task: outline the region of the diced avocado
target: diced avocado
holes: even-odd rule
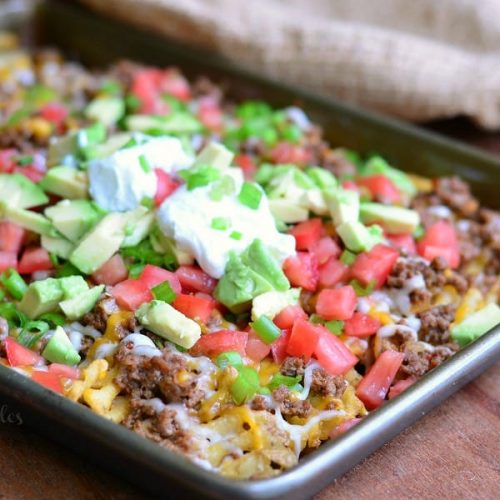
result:
[[[60,302],[59,306],[69,320],[76,320],[82,317],[83,315],[92,310],[104,289],[104,285],[100,285],[82,292],[70,299]]]
[[[356,222],[359,218],[359,211],[360,207],[359,194],[354,191],[340,188],[336,189],[329,189],[324,192],[325,201],[329,209],[335,225],[337,226],[346,222]]]
[[[491,303],[467,317],[465,320],[451,328],[451,337],[462,347],[475,340],[499,324],[500,324],[500,308],[497,304]]]
[[[108,127],[116,123],[125,113],[125,104],[122,98],[109,96],[105,96],[96,98],[88,104],[84,112],[85,116],[89,119],[99,122]]]
[[[368,228],[358,221],[353,222],[346,222],[337,226],[337,232],[348,249],[354,252],[368,251],[375,245],[383,241],[382,230],[379,226]]]
[[[65,238],[59,237],[54,237],[45,235],[41,235],[41,246],[47,250],[48,252],[64,259],[67,259],[73,250],[75,245],[71,242]]]
[[[196,158],[193,167],[204,165],[208,165],[223,170],[230,166],[234,156],[234,154],[222,144],[212,142],[207,145],[199,154]]]
[[[62,197],[70,199],[84,199],[88,198],[88,180],[86,172],[83,172],[71,167],[63,166],[58,166],[50,169],[41,181],[40,185],[44,190]]]
[[[178,265],[189,265],[193,264],[194,260],[193,256],[187,252],[179,249],[176,244],[175,240],[171,239],[164,235],[161,231],[152,229],[154,230],[150,234],[150,241],[154,250],[159,253],[170,254],[174,255]]]
[[[87,274],[91,274],[95,271],[118,251],[125,237],[125,228],[127,221],[127,213],[110,213],[103,218],[90,232],[86,234],[75,249],[70,256],[69,261],[82,272]]]
[[[48,198],[39,186],[23,175],[17,173],[12,174],[0,174],[0,200],[9,206],[19,208],[30,208],[48,203]]]
[[[47,279],[30,283],[26,292],[18,306],[19,310],[25,314],[31,319],[35,318],[45,313],[56,311],[59,303],[63,296],[63,292],[58,279],[48,278]]]
[[[110,156],[130,142],[130,141],[134,134],[127,132],[123,132],[112,135],[105,143],[88,146],[82,149],[82,154],[86,160],[97,159],[104,158]]]
[[[309,213],[307,209],[298,205],[296,200],[292,199],[269,199],[269,207],[272,214],[277,220],[286,223],[293,223],[305,221],[309,218]]]
[[[305,190],[314,188],[316,187],[314,183],[309,177],[296,167],[292,165],[281,165],[277,167],[281,172],[279,175],[275,174],[272,177],[266,187],[268,198],[273,199],[286,198],[294,201],[301,196]]]
[[[122,243],[121,247],[129,247],[137,245],[144,239],[145,239],[150,232],[154,223],[155,217],[154,212],[148,210],[144,207],[138,207],[128,221],[125,227],[125,237]]]
[[[329,210],[324,198],[323,192],[324,191],[318,188],[314,188],[303,191],[304,192],[298,201],[298,204],[312,212],[318,215],[324,216],[328,214]]]
[[[8,206],[2,202],[0,204],[0,218],[2,217],[13,222],[22,227],[28,230],[42,235],[55,236],[57,235],[50,221],[41,214],[28,210],[17,208],[13,206]]]
[[[320,167],[311,167],[306,170],[306,173],[318,188],[325,189],[336,188],[338,185],[337,179],[333,175],[332,173],[325,169]]]
[[[85,200],[64,200],[50,207],[45,210],[45,215],[51,220],[54,227],[64,236],[72,242],[76,242],[88,231],[94,226],[101,217],[100,213],[92,202]]]
[[[141,324],[146,327],[154,333],[166,339],[187,349],[191,348],[201,336],[201,330],[200,325],[175,309],[165,301],[153,300],[152,302],[143,304],[136,312],[136,316]]]
[[[89,286],[82,276],[76,275],[74,276],[69,276],[58,279],[60,287],[62,292],[62,296],[61,300],[65,300],[74,298],[84,293],[89,290]]]
[[[361,204],[360,215],[362,221],[368,224],[377,222],[381,224],[388,232],[396,234],[401,233],[413,233],[421,221],[419,215],[415,210],[400,207],[380,204],[376,203],[367,202]]]
[[[262,316],[266,316],[272,319],[284,309],[291,305],[297,304],[300,296],[300,289],[294,288],[284,292],[276,291],[270,291],[257,296],[252,301],[252,313],[251,311],[252,320],[256,320]]]
[[[193,116],[186,112],[181,111],[170,114],[166,117],[147,115],[131,115],[126,118],[126,125],[128,130],[137,131],[156,134],[160,133],[167,134],[177,133],[181,134],[186,133],[194,133],[201,132],[203,128],[202,124]]]
[[[378,156],[370,158],[363,169],[363,175],[368,176],[370,175],[381,174],[385,176],[395,184],[397,188],[411,196],[413,196],[417,193],[417,189],[409,177],[402,171],[391,166],[382,158]]]
[[[41,355],[50,362],[63,364],[71,366],[78,364],[81,359],[77,351],[72,344],[66,333],[62,327],[58,326],[57,327],[52,337],[51,337]]]

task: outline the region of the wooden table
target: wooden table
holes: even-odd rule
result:
[[[338,499],[439,499],[461,498],[486,500],[497,498],[500,486],[500,365],[497,365],[460,391],[416,424],[327,488],[317,496],[317,500]],[[55,445],[25,428],[5,424],[0,426],[0,498],[53,499],[130,499],[145,496],[138,490],[118,478],[100,470],[69,451]],[[461,120],[431,124],[434,129],[496,152],[500,153],[500,134],[487,134],[480,132]]]

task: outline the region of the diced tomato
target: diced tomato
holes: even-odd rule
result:
[[[390,389],[388,395],[388,399],[392,399],[397,396],[403,392],[414,383],[416,382],[416,378],[412,377],[408,377],[407,379],[400,380],[393,385]]]
[[[221,353],[229,351],[235,351],[244,356],[246,355],[245,350],[248,338],[248,332],[228,330],[222,330],[202,335],[195,345],[191,348],[190,353],[195,356],[203,355],[210,356],[215,356]]]
[[[282,331],[280,337],[271,344],[271,350],[274,362],[281,364],[287,356],[287,347],[289,339],[291,335],[291,330],[287,329]]]
[[[204,323],[207,323],[215,307],[215,301],[212,299],[198,296],[179,293],[176,297],[172,305],[179,311],[190,318],[200,320]]]
[[[335,335],[331,333],[322,326],[318,326],[319,330],[319,335],[314,354],[321,366],[328,372],[334,375],[343,375],[358,363],[358,359],[346,345]]]
[[[64,121],[68,114],[68,110],[64,104],[55,102],[45,104],[40,108],[39,113],[41,117],[50,122],[56,125],[60,124]]]
[[[168,281],[173,291],[177,294],[181,293],[182,288],[178,276],[174,273],[154,265],[148,264],[144,267],[139,279],[142,282],[150,289],[163,282]]]
[[[246,355],[255,362],[259,362],[269,355],[271,351],[271,345],[265,343],[261,339],[254,331],[249,331],[248,338],[246,346]]]
[[[381,405],[385,398],[392,382],[401,365],[404,358],[404,353],[391,350],[386,350],[376,359],[375,363],[361,381],[357,387],[356,394],[363,402],[368,409],[372,410]]]
[[[238,167],[242,169],[245,179],[248,180],[252,179],[255,173],[257,168],[254,160],[251,156],[243,154],[235,155],[234,162]]]
[[[351,318],[345,321],[344,326],[344,333],[349,336],[360,337],[364,337],[369,336],[375,334],[381,325],[379,321],[375,318],[363,313],[355,312]]]
[[[167,198],[178,188],[180,184],[172,179],[172,177],[163,170],[155,167],[154,171],[156,175],[157,179],[157,188],[156,193],[154,199],[154,203],[156,207],[160,206],[166,198]]]
[[[18,253],[21,247],[23,239],[25,235],[25,230],[21,227],[16,224],[9,221],[0,221],[0,251]]]
[[[384,284],[394,265],[399,255],[399,251],[382,244],[378,244],[372,248],[369,252],[364,252],[358,255],[350,270],[351,276],[364,286],[368,286],[371,282],[375,281],[375,287],[379,288]]]
[[[107,261],[96,271],[92,275],[93,281],[98,284],[114,285],[124,280],[128,277],[128,271],[122,258],[119,254],[116,254]]]
[[[223,122],[223,114],[220,106],[216,103],[207,100],[203,100],[199,102],[199,106],[197,115],[202,124],[208,129],[213,131],[217,131],[221,129]]]
[[[32,380],[49,389],[62,395],[64,391],[61,379],[59,375],[52,373],[48,371],[33,371],[31,376]]]
[[[399,250],[403,250],[410,255],[414,255],[417,251],[415,241],[411,234],[387,234],[386,236],[387,238],[395,248]]]
[[[309,359],[315,350],[318,340],[320,332],[319,327],[310,323],[304,319],[297,319],[293,326],[286,350],[287,354],[299,357],[303,356],[305,359]]]
[[[356,191],[354,192],[359,192],[359,188],[357,184],[354,182],[350,180],[346,180],[341,183],[342,188],[349,190]]]
[[[315,244],[311,250],[311,252],[315,255],[320,266],[324,264],[331,258],[338,258],[341,254],[342,251],[340,247],[334,239],[328,236],[324,236]]]
[[[8,362],[10,366],[32,366],[43,361],[43,359],[40,355],[33,351],[25,347],[17,342],[11,337],[5,337],[5,348]]]
[[[16,149],[5,149],[0,151],[0,173],[12,173],[16,165],[15,157],[19,154]]]
[[[455,229],[452,224],[444,220],[440,220],[429,227],[421,240],[417,244],[418,253],[427,260],[431,260],[436,257],[443,257],[447,262],[449,267],[453,269],[458,267],[460,262],[460,256],[459,245]]]
[[[358,418],[357,417],[346,420],[334,428],[330,433],[329,437],[332,439],[339,437],[341,435],[346,432],[360,422],[361,422],[362,418]]]
[[[277,164],[294,164],[303,165],[309,163],[311,159],[311,153],[303,147],[298,145],[291,144],[287,142],[279,142],[272,150],[270,154],[272,161]]]
[[[121,282],[114,286],[111,292],[119,306],[125,309],[133,311],[140,307],[144,302],[150,302],[153,298],[152,293],[145,283],[140,280],[129,279]]]
[[[307,319],[307,315],[299,304],[295,305],[288,306],[279,313],[274,317],[273,321],[279,328],[283,330],[287,329],[291,329],[293,325],[297,319]]]
[[[362,177],[357,180],[357,184],[365,187],[369,190],[373,197],[378,199],[387,204],[396,203],[400,200],[401,196],[399,191],[392,181],[384,175],[380,174],[376,174],[366,177]]]
[[[52,363],[48,368],[49,373],[51,373],[57,376],[76,380],[80,378],[80,370],[76,367],[72,367],[67,365],[56,363]]]
[[[50,259],[49,254],[46,249],[39,247],[32,247],[26,249],[23,254],[17,268],[20,274],[29,274],[38,271],[49,270],[53,268],[53,265]]]
[[[2,272],[10,268],[16,268],[17,266],[17,253],[13,252],[0,251],[0,272]]]
[[[331,289],[324,289],[318,294],[316,305],[316,312],[323,318],[329,320],[347,320],[352,317],[357,303],[357,296],[352,286],[348,285],[339,288]]]
[[[217,284],[217,280],[211,277],[198,267],[185,265],[179,267],[175,272],[175,273],[179,280],[183,290],[189,292],[198,291],[203,292],[211,295]]]
[[[294,286],[300,287],[306,290],[313,291],[316,289],[318,282],[319,275],[318,268],[318,264],[315,256],[307,252],[297,252],[295,256],[290,257],[284,262],[283,270],[291,283]]]
[[[182,101],[188,101],[191,96],[191,92],[189,83],[185,77],[175,69],[169,68],[162,73],[159,84],[160,92],[166,93]]]
[[[343,281],[346,281],[349,275],[349,268],[347,265],[333,257],[324,264],[319,267],[319,279],[318,284],[320,288],[331,288]]]
[[[137,72],[134,76],[131,88],[131,93],[137,97],[141,103],[141,106],[138,112],[148,114],[155,113],[157,109],[156,103],[157,103],[159,96],[159,87],[162,76],[161,70],[148,68],[147,69],[143,69]]]
[[[321,237],[322,229],[322,221],[318,218],[313,218],[299,223],[288,232],[295,237],[296,243],[296,250],[310,250],[317,244]]]

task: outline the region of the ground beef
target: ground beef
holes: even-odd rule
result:
[[[432,297],[432,293],[428,290],[424,288],[417,288],[419,289],[412,290],[409,295],[411,304],[413,305],[417,305],[421,306],[429,303]]]
[[[86,357],[90,348],[94,343],[95,339],[93,337],[87,336],[83,336],[82,339],[80,348],[79,352],[84,356],[82,357]]]
[[[330,149],[324,142],[319,150],[318,164],[333,173],[337,177],[355,176],[357,170],[356,165],[348,159],[345,153],[342,149]]]
[[[281,374],[288,376],[295,377],[300,375],[301,376],[304,374],[305,362],[303,358],[293,357],[287,357],[283,363],[280,370]]]
[[[281,412],[284,417],[294,417],[294,416],[302,418],[308,417],[312,410],[311,404],[306,400],[295,399],[292,395],[288,388],[283,385],[273,391],[272,395],[274,399],[278,404]]]
[[[478,209],[479,205],[478,201],[471,194],[469,185],[458,177],[454,176],[452,177],[443,177],[436,180],[436,194],[440,199],[442,204],[451,208],[456,212],[466,217],[472,216]]]
[[[414,344],[405,347],[404,352],[405,356],[402,364],[400,370],[404,375],[413,376],[417,378],[423,376],[430,368],[430,354],[428,351],[418,350],[413,348]]]
[[[335,376],[327,373],[324,369],[320,368],[313,371],[311,387],[311,391],[322,396],[331,396],[337,398],[341,398],[347,386],[346,380],[341,376]]]
[[[434,368],[438,366],[445,361],[455,353],[459,350],[458,343],[452,342],[440,346],[436,346],[435,350],[431,353],[430,362],[430,369]]]
[[[450,324],[454,319],[456,309],[455,305],[442,305],[433,307],[417,314],[417,316],[421,322],[421,326],[419,332],[420,339],[431,344],[442,344],[448,342],[450,338],[450,334],[449,330]]]
[[[251,402],[251,409],[257,411],[269,410],[270,408],[268,401],[264,396],[260,395],[256,395]]]
[[[113,313],[119,311],[120,309],[114,298],[108,295],[104,295],[96,304],[93,310],[82,317],[82,324],[90,326],[103,333],[106,329],[108,317]],[[133,331],[135,327],[129,323],[128,327],[133,326],[129,331]]]

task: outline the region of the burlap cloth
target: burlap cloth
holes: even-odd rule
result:
[[[228,58],[278,80],[298,84],[324,94],[339,97],[389,114],[418,121],[466,114],[483,127],[500,128],[500,0],[80,0],[102,12],[195,45],[216,51]]]

